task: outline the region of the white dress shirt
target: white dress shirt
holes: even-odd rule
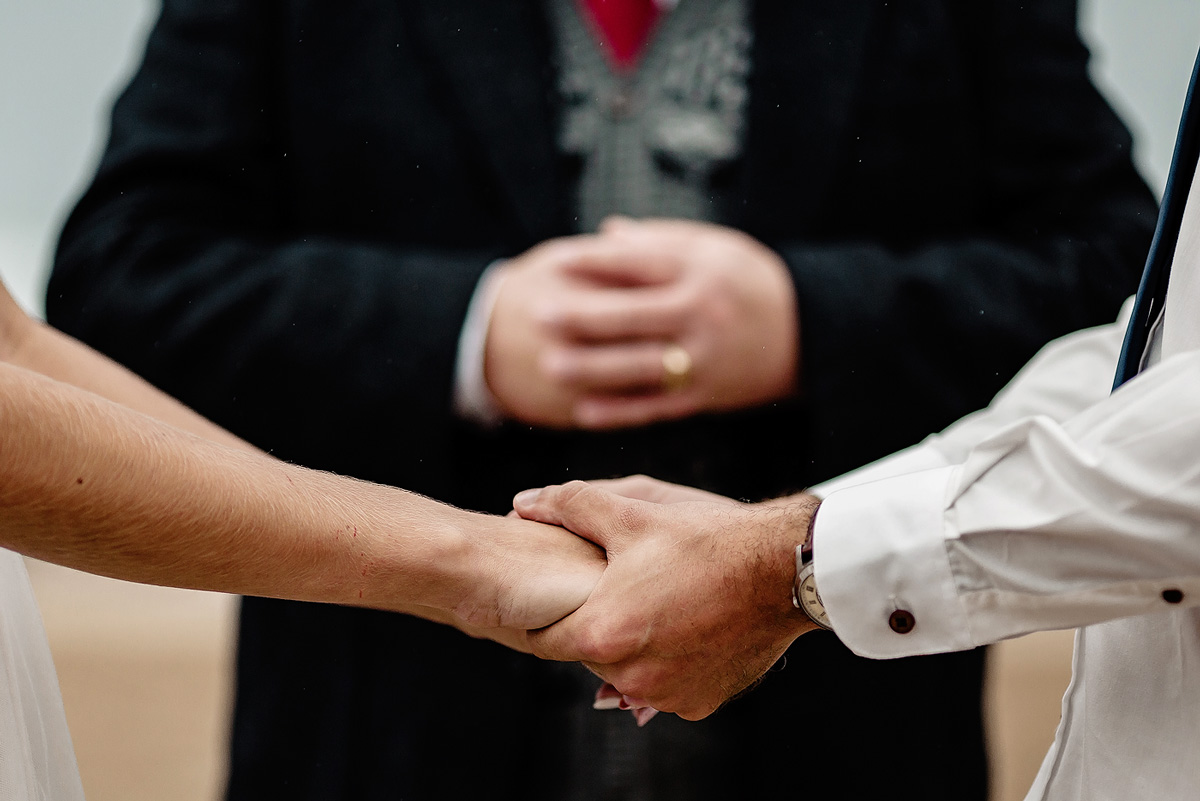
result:
[[[882,658],[964,649],[1039,630],[1077,628],[1072,682],[1063,701],[1063,721],[1027,799],[1191,799],[1200,795],[1200,487],[1200,179],[1191,188],[1174,257],[1163,321],[1151,343],[1148,369],[1110,395],[1124,323],[1075,334],[1051,344],[985,409],[911,449],[818,488],[824,498],[814,528],[814,566],[817,583],[837,635],[859,655]],[[905,634],[892,630],[892,614],[899,609],[909,613],[916,624]]]

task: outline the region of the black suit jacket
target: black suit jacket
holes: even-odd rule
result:
[[[255,0],[166,0],[141,68],[115,107],[111,139],[94,182],[66,224],[46,301],[50,319],[258,445],[292,461],[407,487],[469,508],[504,512],[515,490],[567,479],[644,472],[752,500],[799,488],[905,446],[984,403],[1049,338],[1110,319],[1134,284],[1155,217],[1154,201],[1131,167],[1129,134],[1089,84],[1070,0],[754,1],[746,154],[716,180],[723,218],[781,252],[795,281],[800,310],[802,397],[765,408],[604,435],[550,432],[514,425],[483,432],[452,415],[452,373],[460,327],[477,278],[490,262],[572,229],[572,163],[556,150],[557,111],[550,31],[538,1],[398,0],[333,4]],[[248,599],[243,610],[231,791],[233,798],[584,798],[625,775],[660,798],[776,797],[797,790],[839,797],[981,798],[984,779],[979,706],[981,653],[876,664],[852,658],[828,634],[804,638],[758,690],[698,726],[660,717],[644,732],[589,711],[589,678],[397,615]]]

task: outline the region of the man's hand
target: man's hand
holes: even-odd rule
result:
[[[584,260],[597,257],[604,251],[597,247],[596,237],[580,236],[547,241],[509,261],[499,268],[501,285],[492,312],[485,346],[484,371],[486,384],[506,416],[532,425],[567,429],[575,425],[576,393],[562,383],[551,378],[545,364],[551,354],[565,345],[549,324],[560,308],[575,306],[594,289],[574,275],[572,268]]]
[[[513,504],[523,517],[561,525],[607,549],[609,565],[589,599],[579,610],[544,631],[529,633],[534,653],[544,658],[581,662],[610,683],[634,706],[674,712],[688,719],[701,719],[765,674],[798,635],[815,627],[791,602],[795,548],[803,541],[816,499],[805,497],[793,505],[772,507],[710,502],[690,502],[661,505],[628,499],[581,481],[520,494]]]
[[[547,361],[553,377],[579,394],[574,417],[588,428],[612,428],[640,425],[707,412],[747,408],[783,398],[795,392],[798,372],[799,334],[794,286],[781,258],[758,241],[734,229],[705,223],[663,219],[638,221],[618,217],[607,221],[600,232],[624,257],[579,265],[575,273],[599,285],[625,288],[593,297],[589,303],[560,308],[553,324],[559,339],[570,344]],[[664,389],[664,347],[679,346],[690,356],[690,373],[684,386]]]
[[[544,243],[506,264],[486,344],[485,373],[488,386],[507,414],[526,423],[561,427],[616,428],[762,404],[784,397],[795,391],[799,342],[794,288],[782,259],[759,242],[733,229],[687,221],[613,219],[598,236],[573,237]],[[691,358],[685,381],[670,383],[663,357],[679,347]]]

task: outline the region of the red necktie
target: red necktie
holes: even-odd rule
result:
[[[583,4],[599,31],[601,41],[617,69],[628,70],[634,67],[660,14],[657,0],[583,0]]]

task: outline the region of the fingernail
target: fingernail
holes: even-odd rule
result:
[[[598,710],[613,710],[620,709],[622,699],[618,696],[601,697],[597,696],[593,703],[593,709]]]
[[[541,492],[541,489],[530,489],[520,492],[515,496],[513,501],[514,507],[521,505],[530,505],[536,502]]]

